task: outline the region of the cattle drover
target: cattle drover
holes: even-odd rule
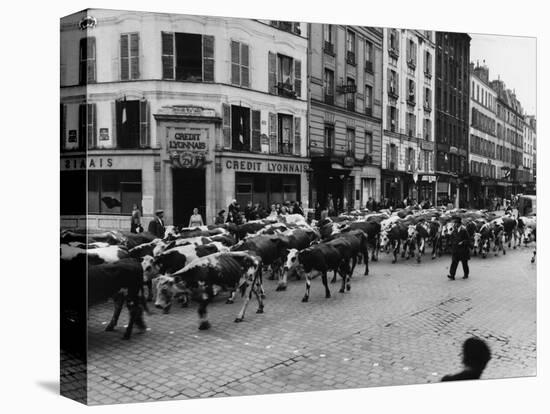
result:
[[[453,218],[454,226],[452,236],[452,260],[448,277],[450,280],[454,280],[457,267],[459,262],[462,262],[462,265],[464,273],[463,279],[467,279],[469,275],[468,261],[470,258],[470,250],[469,241],[470,237],[466,227],[462,225],[462,221],[460,216],[454,216]]]

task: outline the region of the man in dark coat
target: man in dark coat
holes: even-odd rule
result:
[[[163,219],[163,210],[157,210],[155,213],[156,217],[152,220],[151,221],[148,226],[148,232],[155,235],[156,237],[160,238],[164,238],[165,232],[165,227]]]
[[[462,225],[461,217],[457,216],[453,216],[454,230],[451,236],[452,254],[452,260],[448,277],[450,280],[454,280],[457,267],[460,261],[462,264],[464,274],[463,279],[467,279],[469,275],[468,261],[470,258],[470,237],[466,227]]]
[[[463,363],[465,368],[462,372],[452,375],[447,375],[443,377],[441,381],[451,381],[462,380],[479,379],[488,362],[491,358],[491,353],[489,347],[483,340],[473,337],[466,339],[463,345]]]

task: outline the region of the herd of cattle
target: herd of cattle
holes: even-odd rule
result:
[[[87,268],[88,307],[113,297],[115,305],[113,317],[105,330],[114,330],[125,303],[131,315],[123,338],[130,338],[134,324],[141,332],[146,329],[143,313],[148,311],[147,302],[154,300],[155,306],[167,314],[175,301],[186,307],[190,299],[198,302],[199,329],[208,329],[207,306],[221,290],[230,293],[226,303],[233,303],[238,292],[245,300],[234,322],[242,321],[250,299],[255,296],[258,302],[257,313],[263,313],[265,293],[262,276],[268,270],[270,279],[278,278],[277,291],[286,290],[288,277],[304,278],[306,287],[302,302],[309,301],[311,279],[320,275],[325,289],[325,297],[330,298],[327,272],[334,272],[332,284],[341,276],[340,292],[350,291],[354,269],[361,260],[365,265],[365,276],[369,271],[369,259],[376,262],[380,251],[393,254],[393,263],[397,262],[398,254],[407,259],[414,257],[420,263],[427,245],[432,247],[431,258],[435,259],[450,250],[453,231],[452,217],[459,215],[470,235],[472,254],[484,257],[492,250],[496,256],[508,248],[536,241],[536,217],[497,216],[486,211],[433,209],[421,210],[409,208],[391,212],[358,212],[309,223],[300,215],[285,215],[276,220],[257,220],[238,225],[230,223],[220,225],[178,229],[168,225],[164,239],[159,239],[150,234],[112,231],[91,233],[77,230],[61,231],[61,282],[68,290],[75,281],[75,274],[81,275]],[[66,298],[62,306],[69,311],[79,306]]]

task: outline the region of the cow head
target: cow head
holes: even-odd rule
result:
[[[414,239],[415,238],[417,233],[416,226],[414,225],[409,225],[407,229],[408,239],[409,241]]]
[[[380,234],[380,246],[381,250],[387,250],[390,241],[389,238],[388,232],[387,230],[383,230]]]
[[[523,235],[523,243],[526,244],[527,244],[534,241],[535,237],[535,232],[532,228],[528,227],[527,226],[524,230]]]
[[[287,277],[299,270],[298,269],[300,264],[298,255],[299,251],[297,249],[293,248],[289,250],[288,251],[283,268],[283,274]]]
[[[474,244],[474,249],[478,250],[477,249],[479,248],[481,239],[481,233],[477,232],[475,232],[473,237],[474,241],[473,246]]]
[[[147,255],[142,258],[141,264],[143,271],[143,276],[144,282],[148,282],[154,278],[158,275],[160,270],[157,262],[155,258],[149,255]]]
[[[169,313],[169,312],[174,296],[183,293],[189,293],[184,282],[180,277],[176,276],[160,275],[155,279],[156,283],[156,288],[155,307],[163,310],[163,313]]]

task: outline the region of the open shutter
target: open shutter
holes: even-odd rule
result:
[[[231,83],[236,85],[240,85],[240,42],[231,41]]]
[[[80,39],[79,50],[80,59],[79,72],[79,84],[85,84],[87,77],[87,38],[85,37]]]
[[[162,75],[163,79],[174,79],[174,68],[175,70],[174,60],[175,56],[174,51],[174,33],[170,32],[162,32]]]
[[[96,82],[96,46],[95,37],[88,37],[87,40],[87,52],[88,56],[87,57],[87,82],[90,83]]]
[[[277,130],[277,114],[275,113],[269,113],[269,126],[268,124],[269,133],[270,153],[278,153]]]
[[[241,86],[245,87],[249,87],[250,83],[249,74],[249,45],[241,43],[241,53],[240,57],[241,71],[240,78],[241,76]]]
[[[226,104],[222,104],[222,110],[223,114],[222,118],[223,140],[223,148],[231,148],[231,110],[230,105]]]
[[[294,86],[295,92],[297,97],[301,97],[302,82],[301,79],[301,61],[299,60],[294,60],[294,72],[295,70],[294,79]]]
[[[391,130],[391,109],[389,105],[387,105],[386,110],[386,130]]]
[[[251,115],[252,121],[251,119],[252,131],[252,151],[257,152],[261,151],[261,111],[251,111]]]
[[[203,81],[208,82],[214,82],[214,36],[208,35],[203,35]]]
[[[294,120],[294,155],[298,155],[299,156],[301,152],[301,118],[299,117],[295,117]]]
[[[145,100],[141,100],[140,103],[140,147],[150,147],[150,142],[149,135],[150,137],[149,119],[150,111],[149,106],[149,102]]]
[[[125,34],[121,35],[120,44],[121,61],[120,62],[120,74],[121,80],[128,80],[130,75],[129,70],[129,35]]]
[[[79,122],[78,143],[78,147],[81,151],[85,149],[86,135],[86,124],[87,120],[86,115],[86,104],[80,104],[79,107]]]
[[[96,147],[97,137],[97,130],[96,126],[97,122],[96,111],[96,104],[87,104],[87,140],[88,148],[92,148]]]
[[[113,101],[115,102],[111,102],[111,113],[112,125],[111,130],[112,144],[116,149],[117,141],[117,101]]]
[[[130,35],[129,56],[130,54],[130,79],[139,79],[140,76],[139,71],[139,33],[134,33]]]
[[[270,94],[277,94],[277,90],[276,85],[277,87],[276,65],[276,57],[275,53],[269,52],[268,55],[268,90]]]

